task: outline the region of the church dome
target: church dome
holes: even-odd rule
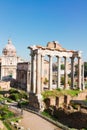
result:
[[[8,42],[6,46],[5,47],[2,52],[4,55],[11,56],[16,56],[16,49],[14,45],[13,45],[11,40],[8,40]]]

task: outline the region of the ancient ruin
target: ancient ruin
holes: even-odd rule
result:
[[[57,41],[52,41],[54,42],[48,42],[46,47],[38,46],[34,46],[36,45],[28,47],[30,49],[31,53],[30,56],[31,54],[31,84],[30,93],[32,93],[33,95],[33,102],[34,100],[34,96],[35,94],[35,101],[36,99],[36,94],[39,102],[41,101],[41,93],[43,90],[44,86],[43,82],[44,76],[44,57],[47,56],[49,57],[49,70],[48,85],[48,89],[51,90],[52,90],[52,59],[53,57],[57,58],[57,63],[58,67],[57,72],[57,88],[60,88],[61,84],[61,77],[60,73],[61,65],[61,59],[64,58],[64,63],[65,67],[64,74],[64,89],[67,89],[68,80],[68,76],[67,71],[68,71],[67,66],[67,60],[70,59],[71,61],[71,84],[70,88],[73,89],[74,87],[74,59],[77,58],[78,62],[78,80],[77,78],[78,82],[77,87],[79,90],[84,90],[84,66],[82,60],[82,55],[81,51],[67,50],[62,47]],[[32,103],[32,98],[31,101]],[[31,95],[30,97],[32,97]],[[34,106],[35,108],[35,105]]]

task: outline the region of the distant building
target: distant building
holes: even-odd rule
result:
[[[29,92],[30,84],[30,70],[31,66],[29,62],[24,62],[22,63],[18,63],[17,66],[17,77],[16,75],[17,79],[16,77],[17,84],[17,88],[18,86],[19,88],[28,92]]]
[[[17,63],[22,62],[24,61],[19,57],[17,55],[15,46],[13,45],[11,40],[8,40],[8,42],[2,52],[2,56],[0,58],[0,79],[2,80],[6,80],[4,81],[8,80],[7,81],[11,79],[11,78],[16,79],[16,75]]]

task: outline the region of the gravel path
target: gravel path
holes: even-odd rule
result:
[[[61,129],[47,121],[35,114],[25,111],[23,111],[23,117],[20,123],[22,127],[23,125],[24,127],[24,128],[28,130],[28,128],[31,128],[29,130],[63,130]]]

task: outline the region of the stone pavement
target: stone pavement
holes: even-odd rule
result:
[[[61,129],[49,122],[42,118],[37,115],[27,111],[23,110],[23,117],[20,123],[18,123],[26,129],[24,130],[63,130]]]

